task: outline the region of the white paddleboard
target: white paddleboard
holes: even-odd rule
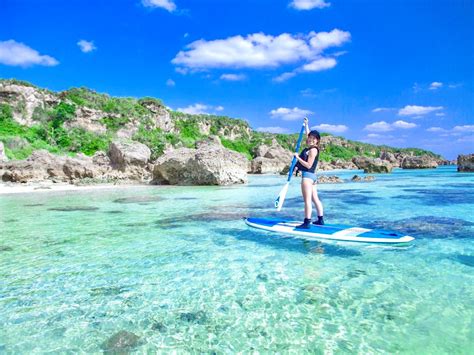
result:
[[[395,232],[390,231],[369,229],[351,226],[341,225],[333,225],[329,224],[321,226],[311,224],[310,229],[304,229],[294,228],[303,223],[296,221],[287,221],[279,219],[251,218],[246,218],[244,222],[251,227],[276,233],[290,235],[294,237],[310,240],[330,240],[356,242],[393,244],[408,243],[414,240],[415,238]]]

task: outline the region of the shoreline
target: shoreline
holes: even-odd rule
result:
[[[163,187],[167,188],[174,187],[179,187],[179,185],[153,185],[149,183],[140,183],[136,181],[126,181],[119,183],[95,183],[73,184],[65,182],[55,182],[48,180],[23,183],[0,182],[0,196],[5,195],[29,193],[57,192],[68,191],[80,191],[104,189],[137,188],[140,187]],[[366,175],[362,170],[346,169],[336,169],[332,170],[323,170],[318,172],[319,175],[324,176],[333,174],[350,173]],[[279,174],[272,174],[247,174],[251,176],[263,176],[267,175],[284,176]],[[397,168],[397,169],[402,170],[404,169]]]
[[[30,182],[25,184],[21,183],[4,183],[0,182],[0,196],[4,195],[8,195],[30,193],[58,192],[67,191],[81,191],[105,189],[115,189],[137,187],[148,187],[152,186],[155,187],[158,185],[154,185],[135,183],[128,183],[118,184],[108,183],[90,184],[78,185],[66,183],[56,183],[43,181],[41,182]]]

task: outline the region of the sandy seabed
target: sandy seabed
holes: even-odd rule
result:
[[[55,183],[46,181],[44,182],[14,183],[4,183],[0,182],[0,195],[28,193],[36,193],[58,191],[79,191],[103,189],[114,189],[136,187],[146,187],[152,185],[134,183],[126,184],[112,184],[103,183],[105,184],[82,185],[77,185],[66,183]]]

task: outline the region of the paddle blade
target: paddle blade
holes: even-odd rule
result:
[[[282,189],[279,194],[275,201],[275,208],[277,208],[277,211],[280,211],[282,207],[288,190],[289,184],[289,182],[287,182]]]

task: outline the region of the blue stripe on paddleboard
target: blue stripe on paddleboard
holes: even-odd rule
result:
[[[396,233],[397,232],[383,231],[374,230],[366,232],[357,235],[358,237],[375,238],[394,239],[399,239],[403,237],[404,235]]]

